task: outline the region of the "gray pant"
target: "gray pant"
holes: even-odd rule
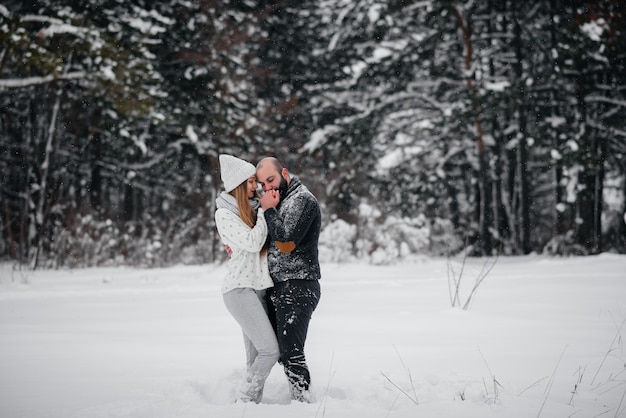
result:
[[[240,390],[240,400],[259,403],[262,399],[264,384],[279,356],[279,349],[274,330],[267,315],[267,306],[265,298],[265,290],[257,291],[251,288],[238,288],[230,291],[223,295],[225,306],[241,327],[243,332],[246,355],[247,373],[246,380]]]

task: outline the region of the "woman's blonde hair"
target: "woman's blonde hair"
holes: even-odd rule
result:
[[[239,215],[245,224],[252,228],[256,225],[257,217],[257,213],[253,209],[249,201],[248,197],[247,184],[247,180],[234,189],[231,193],[235,197],[238,207]],[[263,255],[265,254],[268,248],[268,240],[266,242],[261,250],[260,254]]]
[[[252,208],[250,204],[249,200],[247,196],[247,181],[246,181],[235,188],[232,192],[236,200],[238,206],[239,214],[244,223],[251,228],[255,227],[256,221],[256,212]]]

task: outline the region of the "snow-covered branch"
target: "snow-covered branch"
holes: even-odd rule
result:
[[[600,102],[604,103],[611,104],[622,107],[626,107],[626,100],[621,100],[615,99],[608,97],[604,96],[592,95],[585,98],[585,102],[589,103],[592,102]]]
[[[51,83],[55,81],[66,81],[86,78],[87,73],[82,71],[77,72],[71,72],[66,74],[41,76],[39,77],[15,78],[11,79],[0,79],[0,89],[10,89],[23,88]]]

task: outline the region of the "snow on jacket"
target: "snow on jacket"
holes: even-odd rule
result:
[[[270,274],[275,283],[292,279],[311,280],[317,280],[321,278],[318,253],[318,246],[321,224],[321,213],[318,201],[304,184],[295,176],[293,176],[286,192],[277,208],[272,208],[265,210],[265,216],[271,241],[268,253],[268,259]]]
[[[223,294],[236,288],[244,288],[248,287],[258,290],[264,289],[274,286],[268,270],[268,260],[266,255],[260,256],[260,252],[267,238],[267,225],[264,218],[262,208],[258,208],[256,225],[252,228],[245,224],[238,215],[225,208],[218,208],[215,213],[216,226],[223,243],[231,247],[232,253],[227,263],[227,271],[221,290]]]

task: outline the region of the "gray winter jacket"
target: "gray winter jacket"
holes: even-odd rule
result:
[[[267,209],[264,214],[268,227],[269,237],[271,241],[268,252],[269,271],[274,283],[295,279],[306,280],[317,280],[321,278],[318,254],[318,246],[321,224],[321,213],[318,201],[304,184],[294,175],[284,196],[281,196],[281,201],[277,208]]]

